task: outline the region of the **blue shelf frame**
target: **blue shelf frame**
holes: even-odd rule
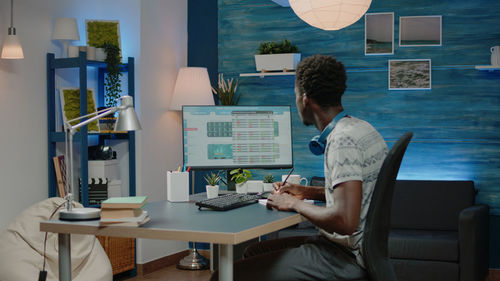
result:
[[[56,132],[56,90],[55,83],[56,69],[71,68],[79,68],[80,100],[80,114],[83,115],[87,112],[86,95],[87,89],[87,68],[92,67],[97,68],[98,82],[97,105],[104,105],[104,78],[107,64],[104,62],[86,60],[86,52],[80,52],[78,57],[74,58],[60,58],[56,59],[54,53],[47,53],[47,110],[48,132],[48,196],[53,197],[57,196],[57,182],[53,162],[53,157],[56,156],[56,143],[65,141],[65,136],[64,132]],[[129,196],[136,196],[136,179],[135,132],[121,133],[88,133],[87,126],[83,126],[74,136],[74,142],[80,142],[80,160],[82,184],[82,191],[80,201],[84,206],[89,206],[88,195],[88,136],[98,135],[100,144],[106,139],[124,139],[128,140],[129,155]],[[127,62],[122,65],[122,72],[127,73],[128,83],[128,94],[135,99],[134,61],[134,57],[128,57]],[[73,193],[77,192],[77,188],[73,187]]]

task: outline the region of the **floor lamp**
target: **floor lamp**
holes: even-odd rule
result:
[[[72,208],[73,197],[72,193],[73,181],[73,137],[77,130],[82,127],[101,118],[118,112],[118,118],[115,125],[115,131],[133,131],[142,129],[133,106],[133,98],[130,96],[122,96],[120,99],[120,106],[108,108],[64,122],[65,138],[65,154],[69,155],[69,159],[66,163],[66,171],[69,171],[70,180],[66,179],[66,186],[65,184],[66,194],[65,198],[66,202],[66,209],[60,211],[60,220],[85,220],[100,219],[100,209],[96,208]],[[77,124],[71,125],[72,122],[80,120],[85,118],[89,118]]]
[[[172,110],[182,110],[182,105],[214,105],[214,102],[209,78],[207,69],[202,67],[182,67],[179,71],[176,81],[171,104],[169,108]],[[199,254],[196,248],[196,242],[193,242],[193,247],[188,255],[179,261],[177,267],[181,269],[194,270],[206,269],[209,268],[209,260],[203,256]],[[193,194],[194,192],[194,172],[192,172],[192,182]]]

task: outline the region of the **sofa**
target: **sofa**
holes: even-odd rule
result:
[[[436,281],[484,281],[488,273],[489,247],[489,206],[475,204],[476,191],[473,181],[397,180],[394,192],[391,215],[391,229],[389,237],[389,252],[398,280],[403,281],[431,280]],[[295,235],[312,235],[318,233],[312,224],[306,222],[278,232],[277,237],[285,237]],[[315,185],[323,185],[322,178],[313,178],[311,182]]]

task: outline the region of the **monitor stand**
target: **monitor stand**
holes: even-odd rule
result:
[[[230,171],[232,170],[227,170],[226,173],[226,180],[227,190],[230,191],[236,191],[236,186],[235,181],[231,180],[231,178]]]

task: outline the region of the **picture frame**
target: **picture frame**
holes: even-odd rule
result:
[[[69,120],[77,118],[81,116],[80,111],[80,88],[61,88],[59,91],[60,95],[61,108],[64,124]],[[97,106],[95,93],[92,88],[87,88],[87,114],[89,114],[97,111]],[[99,133],[100,131],[99,127],[98,120],[95,120],[87,125],[88,133]],[[78,120],[71,123],[71,125],[78,124],[82,120]]]
[[[442,46],[442,15],[434,15],[432,16],[401,16],[399,23],[399,45],[402,47],[431,46]]]
[[[87,46],[92,46],[98,48],[102,48],[102,46],[105,42],[109,42],[116,45],[121,49],[120,26],[118,20],[94,20],[86,19],[86,34]]]
[[[386,12],[384,13],[365,13],[365,55],[394,55],[394,12]]]
[[[389,90],[430,90],[432,85],[431,60],[429,59],[410,59],[406,60],[388,60],[388,86]]]

